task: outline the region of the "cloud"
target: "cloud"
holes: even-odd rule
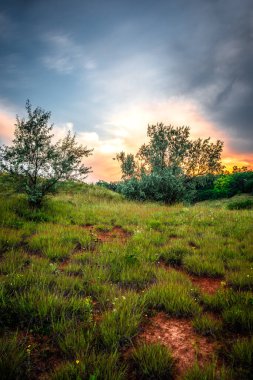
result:
[[[207,119],[197,104],[184,98],[175,98],[177,97],[161,102],[138,103],[128,108],[109,113],[105,117],[104,123],[97,125],[94,131],[76,131],[73,122],[59,123],[54,126],[53,130],[55,142],[63,138],[69,130],[76,135],[77,142],[85,146],[89,149],[94,149],[93,155],[84,159],[84,165],[92,167],[93,173],[90,174],[87,180],[89,182],[97,182],[99,179],[109,181],[120,180],[121,175],[119,164],[112,159],[122,150],[128,153],[137,153],[138,148],[147,140],[146,133],[148,124],[155,124],[162,121],[165,125],[183,126],[182,125],[191,127],[191,138],[197,138],[199,137],[204,138],[211,137],[213,141],[220,139],[225,141],[225,148],[223,154],[223,163],[230,169],[235,165],[253,167],[253,154],[250,155],[240,154],[232,149],[231,144],[231,140],[229,135],[217,128],[217,126]],[[0,141],[8,144],[12,140],[13,136],[15,119],[8,111],[0,113]]]
[[[92,70],[96,68],[96,63],[94,59],[88,55],[84,48],[80,45],[74,42],[74,40],[67,35],[61,34],[49,34],[43,39],[47,46],[47,54],[40,58],[42,62],[49,70],[53,70],[60,74],[70,74],[77,70]]]

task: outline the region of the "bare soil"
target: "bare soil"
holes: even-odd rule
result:
[[[193,284],[197,286],[201,291],[205,293],[212,294],[216,293],[221,287],[221,279],[204,277],[190,276],[190,278]]]
[[[221,283],[223,279],[219,278],[205,277],[192,275],[188,274],[182,267],[174,267],[164,264],[166,263],[160,262],[159,266],[161,266],[167,270],[172,270],[180,272],[189,277],[189,278],[192,282],[194,286],[198,287],[203,293],[213,294],[217,292],[217,290],[221,289],[222,287]]]
[[[124,243],[131,235],[131,233],[124,230],[122,227],[118,226],[113,227],[111,230],[97,230],[95,226],[87,225],[89,226],[84,226],[85,229],[90,231],[90,233],[94,235],[98,242],[104,243],[106,242],[110,242],[114,240],[120,241]]]
[[[195,333],[191,324],[191,321],[185,319],[169,318],[165,313],[161,312],[154,317],[149,319],[143,327],[141,332],[136,339],[136,344],[144,343],[156,343],[158,342],[169,348],[176,362],[176,371],[177,379],[180,379],[187,369],[191,368],[194,362],[197,360],[200,366],[204,366],[211,360],[214,353],[218,346],[217,342],[210,341],[205,337],[200,336]]]

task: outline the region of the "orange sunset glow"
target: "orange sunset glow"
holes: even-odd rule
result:
[[[95,182],[99,180],[112,181],[116,181],[120,180],[121,176],[119,164],[113,159],[117,153],[123,151],[134,154],[143,143],[147,141],[146,134],[148,124],[155,124],[158,122],[162,122],[167,125],[182,126],[190,126],[192,138],[207,138],[210,136],[213,141],[219,139],[224,141],[224,146],[222,158],[222,162],[226,167],[227,170],[232,171],[233,166],[246,166],[251,170],[253,166],[253,154],[243,154],[231,148],[231,139],[228,133],[221,130],[213,123],[206,119],[194,103],[186,100],[173,99],[163,103],[141,104],[132,107],[127,110],[110,115],[103,125],[99,125],[99,129],[95,132],[77,132],[78,142],[82,144],[94,149],[93,155],[85,160],[85,164],[92,167],[92,172],[88,178],[88,182]],[[1,139],[8,144],[14,136],[14,130],[15,118],[8,114],[1,113],[0,118]],[[55,140],[63,138],[67,131],[75,132],[75,128],[73,122],[68,122],[63,125],[55,125],[54,130]],[[106,138],[100,136],[101,129],[106,134]]]

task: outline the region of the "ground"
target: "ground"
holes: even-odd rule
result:
[[[229,210],[230,199],[189,205],[166,206],[152,203],[127,202],[120,195],[95,186],[66,184],[57,195],[48,198],[41,210],[30,210],[24,197],[2,188],[1,199],[0,261],[1,339],[0,371],[4,379],[118,379],[250,379],[253,353],[253,341],[250,337],[253,327],[252,305],[253,301],[253,247],[252,210]]]

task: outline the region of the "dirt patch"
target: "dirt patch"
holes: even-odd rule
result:
[[[95,226],[93,226],[88,225],[83,227],[90,232],[94,237],[97,242],[105,243],[106,242],[110,242],[115,240],[119,241],[124,242],[131,236],[131,232],[125,231],[122,227],[118,226],[113,227],[111,230],[97,230]]]
[[[159,342],[167,347],[171,350],[172,354],[176,361],[176,368],[177,378],[179,379],[186,370],[192,367],[193,363],[197,360],[200,366],[204,366],[211,360],[215,350],[217,347],[217,343],[209,341],[206,337],[199,336],[194,331],[190,321],[185,319],[176,319],[178,318],[169,319],[167,315],[161,312],[147,322],[143,328],[143,330],[138,337],[136,343],[139,344],[144,342],[147,343],[155,343]]]
[[[163,269],[177,271],[184,274],[185,275],[192,281],[193,285],[199,288],[202,292],[210,294],[213,294],[217,292],[217,290],[222,289],[222,279],[207,277],[201,277],[193,275],[191,275],[185,271],[182,267],[176,266],[178,267],[172,266],[170,266],[161,261],[160,260],[159,265],[159,266],[165,268]]]
[[[30,363],[29,379],[33,380],[38,379],[42,380],[49,379],[49,373],[62,362],[62,356],[60,351],[49,336],[42,336],[37,334],[25,333],[20,333],[21,337],[25,342],[27,348],[27,352],[30,357]]]
[[[221,289],[221,281],[220,279],[210,278],[200,277],[194,276],[190,276],[190,278],[193,284],[198,287],[201,291],[205,293],[212,294],[216,293],[218,289]]]

